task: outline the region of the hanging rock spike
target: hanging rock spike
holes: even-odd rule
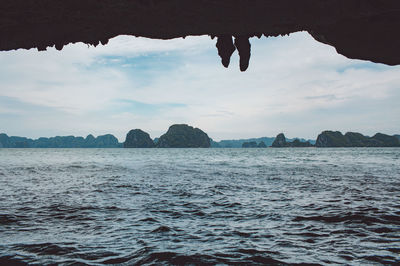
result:
[[[226,69],[228,67],[230,63],[230,59],[232,55],[236,49],[234,45],[232,40],[232,36],[228,35],[222,35],[217,37],[217,42],[216,46],[218,50],[218,53],[221,58],[221,62]]]
[[[250,58],[251,54],[251,45],[249,41],[249,37],[245,36],[237,36],[235,37],[235,41],[234,43],[239,53],[240,59],[240,69],[242,72],[246,71],[249,65]]]

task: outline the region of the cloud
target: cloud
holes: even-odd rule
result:
[[[109,107],[109,112],[117,114],[120,113],[133,113],[150,117],[159,116],[163,111],[175,108],[183,108],[187,105],[180,103],[173,103],[151,104],[132,100],[124,99],[116,99]]]
[[[399,108],[397,103],[400,99],[400,68],[356,60],[351,60],[337,54],[334,48],[314,41],[307,33],[298,33],[284,37],[252,39],[252,56],[248,72],[240,73],[238,65],[238,57],[234,53],[229,70],[223,68],[215,48],[215,41],[207,37],[194,37],[164,41],[122,36],[112,39],[107,46],[89,47],[83,44],[68,45],[60,52],[51,47],[45,52],[20,50],[0,53],[0,97],[14,99],[14,103],[0,106],[0,124],[4,125],[14,111],[48,108],[49,114],[43,113],[40,134],[95,134],[114,133],[121,141],[130,128],[141,128],[156,137],[165,132],[171,123],[187,123],[203,129],[214,139],[266,136],[273,136],[282,131],[291,136],[314,138],[318,132],[326,128],[360,131],[369,135],[378,130],[393,134],[400,132]],[[31,137],[38,136],[32,124],[19,122],[8,126],[1,130]],[[14,119],[25,122],[29,116],[28,111]],[[17,105],[15,101],[24,102],[25,106]],[[55,117],[62,122],[56,123]]]

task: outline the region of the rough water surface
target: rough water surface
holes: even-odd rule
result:
[[[0,149],[0,264],[81,264],[96,265],[100,264],[151,265],[187,264],[191,265],[208,264],[299,264],[303,263],[364,265],[369,264],[396,264],[400,262],[400,148],[309,149]]]

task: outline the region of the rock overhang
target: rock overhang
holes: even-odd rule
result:
[[[279,0],[199,0],[195,1],[181,0],[59,0],[3,0],[0,12],[0,50],[4,51],[21,48],[27,49],[36,48],[40,51],[53,46],[60,50],[69,43],[81,42],[92,45],[106,44],[110,38],[120,35],[128,35],[159,39],[169,39],[190,36],[208,35],[217,38],[217,48],[223,65],[228,68],[230,56],[238,49],[240,57],[240,67],[242,71],[247,69],[250,58],[250,46],[249,38],[255,37],[284,35],[299,31],[307,31],[318,41],[335,47],[337,52],[349,58],[366,60],[389,65],[400,65],[400,39],[398,35],[400,31],[400,1],[396,0]]]

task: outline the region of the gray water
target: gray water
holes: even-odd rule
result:
[[[0,149],[0,264],[126,264],[166,264],[292,264],[299,263],[363,265],[368,264],[395,264],[400,262],[400,149],[392,148],[305,149]]]

